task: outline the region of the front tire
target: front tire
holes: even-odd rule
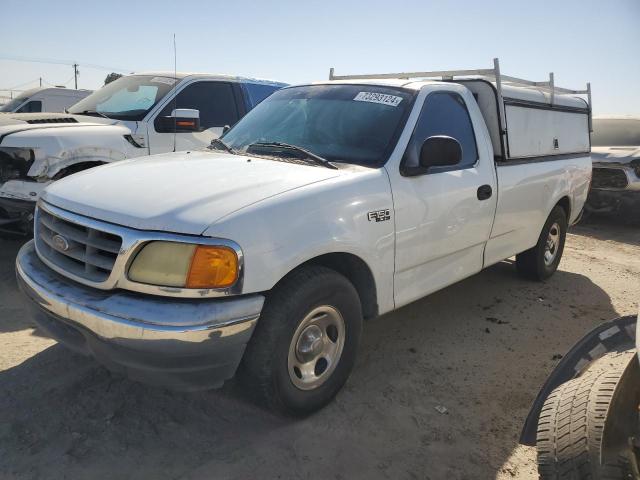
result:
[[[343,275],[322,266],[305,266],[291,273],[269,294],[261,315],[243,358],[239,372],[240,380],[256,400],[279,412],[298,416],[310,414],[329,403],[345,383],[354,365],[362,328],[362,315],[360,299],[354,287]]]
[[[521,253],[516,256],[516,268],[519,274],[524,277],[529,279],[541,281],[550,277],[557,269],[562,256],[565,242],[568,223],[566,213],[562,207],[556,206],[551,212],[541,232],[537,243],[533,248]]]

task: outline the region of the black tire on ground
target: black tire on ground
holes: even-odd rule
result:
[[[538,421],[537,440],[537,457],[540,480],[588,479],[597,480],[615,480],[632,478],[629,464],[626,458],[621,455],[616,462],[600,465],[600,445],[605,418],[611,401],[613,392],[625,367],[636,353],[631,351],[610,353],[599,359],[578,377],[559,386],[548,397],[543,407]]]
[[[331,401],[345,383],[354,365],[362,328],[362,315],[360,299],[353,285],[342,275],[333,270],[320,266],[305,266],[294,271],[281,281],[269,295],[243,358],[238,374],[241,382],[255,400],[281,413],[300,416],[309,414],[321,408]],[[305,317],[316,308],[328,306],[339,312],[344,321],[344,346],[335,367],[322,384],[312,389],[304,390],[297,387],[290,376],[289,359],[289,350],[296,331]]]
[[[516,258],[516,267],[519,274],[526,278],[540,281],[549,278],[557,269],[561,259],[564,247],[568,223],[567,214],[562,207],[556,206],[552,210],[543,227],[536,245],[532,248],[517,255]],[[554,250],[555,256],[550,264],[545,263],[545,254],[548,240],[550,233],[554,231],[558,229],[559,238]]]

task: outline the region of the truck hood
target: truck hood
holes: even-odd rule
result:
[[[627,165],[634,161],[634,163],[638,163],[640,158],[640,146],[633,146],[617,147],[614,146],[610,147],[592,147],[591,154],[592,160],[594,165],[610,165],[614,164],[621,165]]]
[[[41,181],[50,180],[67,167],[80,163],[88,163],[101,164],[149,154],[147,147],[137,145],[127,140],[128,136],[132,136],[136,128],[135,122],[121,122],[108,119],[97,119],[105,122],[93,122],[94,118],[83,116],[69,116],[62,114],[46,114],[46,118],[40,114],[0,114],[0,147],[8,147],[27,148],[33,150],[36,159],[26,175]],[[52,122],[39,122],[44,117]],[[83,119],[76,122],[73,118]]]
[[[110,164],[81,172],[51,184],[41,196],[44,201],[72,212],[116,224],[139,229],[200,235],[214,222],[242,208],[282,193],[339,176],[341,171],[317,166],[295,164],[272,160],[213,152],[202,151],[164,154]]]
[[[128,127],[135,133],[137,122],[126,122],[118,120],[93,116],[43,112],[41,113],[0,113],[0,142],[6,136],[16,132],[26,131],[40,129],[63,128],[75,128],[90,125],[96,126],[101,125],[124,125]]]

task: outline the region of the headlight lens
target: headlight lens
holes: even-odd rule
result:
[[[237,280],[239,271],[237,254],[233,249],[221,246],[198,245],[175,242],[154,241],[145,245],[135,258],[128,271],[129,278],[133,281],[147,284],[186,288],[224,288],[232,286]]]
[[[0,146],[0,183],[10,180],[15,179],[25,178],[34,162],[35,154],[33,149],[20,147],[12,147]]]

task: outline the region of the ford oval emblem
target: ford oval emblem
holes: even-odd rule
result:
[[[63,252],[68,250],[69,248],[69,244],[67,239],[61,235],[57,234],[52,237],[52,241],[56,249]]]

